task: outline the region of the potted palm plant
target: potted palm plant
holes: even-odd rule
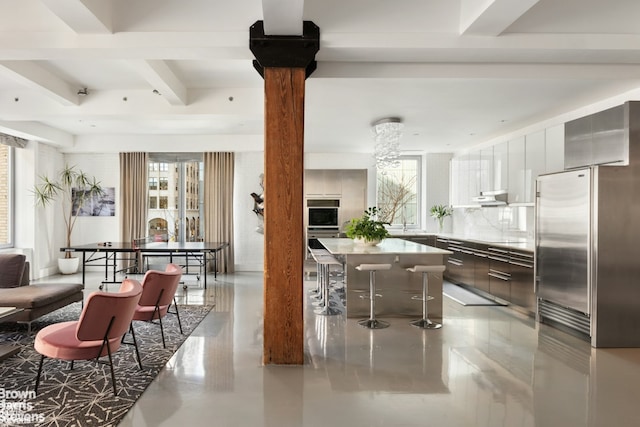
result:
[[[79,213],[85,201],[97,196],[102,196],[104,191],[100,183],[93,177],[89,177],[86,173],[71,166],[66,165],[63,169],[59,171],[55,177],[40,176],[40,183],[34,186],[33,192],[37,206],[46,206],[60,199],[66,231],[66,247],[71,247],[71,235]],[[59,268],[62,274],[69,274],[74,273],[78,270],[79,259],[72,256],[72,252],[65,252],[65,257],[58,262]]]
[[[359,243],[363,243],[369,245],[376,245],[381,242],[384,238],[389,237],[390,234],[386,228],[387,223],[378,220],[377,217],[379,210],[375,207],[369,207],[360,218],[353,218],[346,227],[345,230],[347,237],[354,239],[354,242]]]

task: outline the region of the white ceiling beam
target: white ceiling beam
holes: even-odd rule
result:
[[[77,92],[79,88],[73,88],[65,81],[31,61],[2,61],[0,64],[0,72],[23,85],[36,91],[54,100],[63,106],[79,105],[79,98]]]
[[[490,36],[498,36],[503,32],[514,22],[540,0],[485,0],[481,2],[477,0],[462,0],[461,5],[460,28],[460,34]]]
[[[73,147],[75,140],[73,135],[52,127],[37,122],[29,121],[0,121],[0,132],[20,137],[28,140],[44,142],[60,147],[69,148]]]
[[[130,62],[134,67],[149,83],[153,89],[158,91],[171,105],[178,105],[182,106],[187,105],[187,90],[185,86],[181,81],[169,67],[165,61],[157,60],[137,60]]]
[[[323,61],[318,63],[318,68],[310,78],[310,82],[320,78],[338,78],[347,79],[351,78],[390,79],[412,78],[417,79],[560,79],[629,80],[640,81],[640,64],[565,64],[501,63],[497,64],[485,63],[432,63],[380,63],[335,62]]]
[[[303,18],[304,0],[262,0],[264,31],[266,35],[299,36],[303,36]]]
[[[95,33],[112,33],[112,0],[41,0],[43,4],[71,28],[75,32],[80,34]]]

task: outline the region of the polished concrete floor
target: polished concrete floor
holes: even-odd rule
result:
[[[522,316],[508,308],[491,306],[466,307],[444,298],[444,328],[424,331],[408,325],[408,318],[392,318],[389,329],[370,331],[357,325],[356,320],[338,316],[324,317],[314,314],[308,297],[305,302],[305,345],[307,360],[304,366],[263,366],[261,362],[262,346],[262,273],[237,273],[210,279],[207,291],[190,284],[180,295],[182,302],[200,304],[207,299],[217,305],[180,349],[123,420],[120,426],[240,426],[244,427],[409,426],[506,426],[572,427],[576,426],[640,427],[640,349],[593,349],[585,342]],[[308,281],[304,286],[310,289],[316,282]]]

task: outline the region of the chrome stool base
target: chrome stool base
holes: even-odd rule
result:
[[[358,324],[363,327],[370,329],[381,329],[389,327],[390,325],[388,322],[380,320],[374,319],[366,319],[358,321]]]
[[[432,320],[426,319],[418,319],[420,320],[411,321],[410,323],[412,326],[424,329],[438,329],[442,327],[442,324],[435,322],[430,321]]]
[[[326,306],[320,310],[314,310],[314,313],[318,315],[323,315],[325,316],[338,315],[343,313],[339,310],[328,305]]]

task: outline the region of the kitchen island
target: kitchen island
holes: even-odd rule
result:
[[[378,246],[368,246],[356,243],[350,238],[322,238],[318,240],[331,254],[345,261],[346,277],[345,281],[346,291],[346,304],[347,317],[369,317],[369,300],[360,297],[369,291],[369,273],[356,270],[355,267],[361,264],[386,263],[393,264],[390,270],[376,272],[376,292],[382,296],[376,300],[376,317],[403,317],[408,316],[418,318],[422,317],[422,301],[410,298],[422,293],[422,274],[410,273],[405,269],[418,265],[445,265],[446,257],[452,252],[402,239],[390,238],[384,239]],[[429,275],[429,294],[435,298],[428,303],[429,318],[439,322],[442,322],[442,276]]]

